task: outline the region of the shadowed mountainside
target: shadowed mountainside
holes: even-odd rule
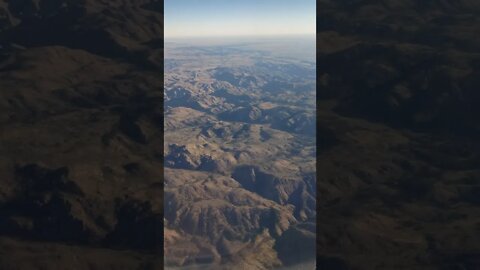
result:
[[[170,39],[166,41],[165,60],[169,64],[165,71],[165,237],[165,260],[167,269],[259,269],[286,269],[302,267],[312,267],[315,254],[315,137],[315,66],[313,57],[315,38],[311,37],[284,37],[274,40],[264,39],[259,46],[257,40],[242,39],[233,44],[212,39],[207,42],[220,42],[214,45],[205,45],[200,38],[187,41]],[[296,51],[298,44],[311,48],[310,57],[284,57]],[[274,49],[281,44],[282,49]]]
[[[0,269],[67,269],[72,265],[79,269],[157,269],[163,265],[161,253],[163,242],[163,172],[162,167],[163,131],[163,1],[41,0],[9,1],[1,0],[0,8],[0,153]]]
[[[317,252],[319,269],[478,269],[480,265],[479,224],[480,146],[478,121],[480,98],[478,91],[479,86],[480,40],[478,36],[480,5],[478,1],[411,1],[407,0],[349,1],[335,1],[319,0],[317,10],[318,126],[319,130],[318,173]]]
[[[163,2],[151,0],[58,0],[0,0],[0,174],[0,269],[67,269],[73,264],[79,269],[158,269],[164,262],[160,252],[163,230],[163,126]],[[317,5],[318,85],[317,252],[319,269],[479,269],[479,226],[480,144],[478,140],[480,42],[478,34],[480,2],[473,0],[337,0],[320,0]],[[285,242],[310,238],[310,228],[306,224],[285,230],[275,247],[266,232],[259,235],[269,248],[274,247],[280,255],[293,252]],[[275,130],[258,131],[259,139],[275,138],[280,130],[292,130],[300,134],[311,134],[311,119],[300,115],[290,123],[278,121]],[[241,107],[235,116],[247,123],[260,123],[270,113],[290,113],[284,107],[260,109],[242,105],[243,99],[232,97]],[[199,156],[198,160],[173,158],[172,167],[195,166],[221,171],[230,164],[213,164]],[[244,132],[239,126],[211,126],[204,130],[205,136],[233,137]],[[239,198],[260,207],[271,203],[245,191],[237,197],[222,198],[232,204]],[[239,82],[234,75],[219,70],[217,77],[245,87],[261,83],[247,78]],[[215,97],[201,104],[192,97],[191,104],[199,111],[232,109],[217,107]],[[209,209],[213,206],[197,204],[198,208],[184,212],[175,221],[182,222],[182,217]],[[194,185],[181,191],[183,196],[194,194],[200,188]],[[234,190],[239,183],[228,179],[221,184]],[[262,246],[254,244],[244,248],[262,254]],[[174,232],[166,231],[166,242],[177,237]],[[279,189],[276,194],[262,194],[281,201]],[[252,209],[257,216],[275,214]],[[293,216],[279,215],[281,221],[289,222]],[[247,179],[237,178],[248,186],[256,187]],[[191,111],[186,121],[197,121]],[[229,242],[218,244],[229,252]],[[218,91],[224,97],[238,94]],[[188,149],[177,148],[178,157]],[[175,92],[180,100],[185,92]],[[220,116],[231,121],[229,113]],[[232,236],[243,231],[231,230]],[[180,123],[164,123],[175,127]],[[292,209],[292,215],[302,215]]]

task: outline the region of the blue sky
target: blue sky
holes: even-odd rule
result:
[[[315,34],[316,6],[316,0],[164,0],[165,16],[165,37],[191,37],[198,36],[202,37],[215,36],[241,36],[307,34]]]

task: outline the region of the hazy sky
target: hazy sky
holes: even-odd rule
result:
[[[271,35],[308,34],[315,34],[316,8],[316,0],[165,0],[164,4],[165,10],[165,37],[169,38],[173,37],[214,36]]]

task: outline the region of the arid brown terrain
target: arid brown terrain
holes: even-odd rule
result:
[[[199,265],[205,269],[278,269],[311,262],[307,269],[314,269],[315,247],[316,180],[315,175],[316,144],[315,139],[315,39],[301,36],[272,39],[238,40],[199,39],[166,41],[165,50],[165,128],[164,132],[165,170],[165,257],[167,268]],[[309,56],[292,56],[301,44],[309,48]]]
[[[232,62],[248,65],[249,58],[237,51],[181,52],[192,59],[207,54],[213,67],[199,65],[200,74],[182,73],[183,78],[166,77],[165,86],[172,86],[168,95],[164,91],[163,63],[170,70],[189,63],[181,60],[163,62],[163,2],[154,0],[0,0],[0,270],[54,269],[163,269],[163,235],[170,265],[208,263],[254,267],[278,267],[302,261],[300,246],[309,251],[314,227],[312,217],[316,216],[317,269],[410,269],[475,270],[480,268],[480,105],[480,0],[317,0],[317,117],[311,116],[315,95],[271,95],[266,103],[262,91],[248,91],[248,100],[240,89],[279,89],[279,85],[262,77],[280,66],[278,60],[270,59],[251,76]],[[214,61],[223,55],[238,56],[228,64]],[[317,150],[306,140],[316,133]],[[298,178],[299,167],[304,173],[316,171],[317,181],[308,173]],[[294,153],[298,159],[290,160],[281,153]],[[295,71],[284,69],[281,76],[294,75]],[[312,118],[317,120],[317,131],[312,133]],[[316,194],[317,212],[312,205],[312,194]],[[300,103],[307,112],[296,114]],[[177,89],[173,83],[187,78]],[[198,88],[196,93],[189,87],[192,83]],[[311,154],[316,152],[316,168]],[[277,116],[290,116],[286,122]]]
[[[163,1],[93,0],[24,0],[1,0],[0,5],[0,238],[0,269],[160,269],[163,265],[162,247],[163,227],[163,117],[163,73]]]
[[[377,0],[335,1],[319,0],[317,4],[318,131],[317,232],[317,265],[322,269],[480,269],[480,126],[478,120],[480,104],[480,39],[478,35],[480,27],[480,1],[441,1]]]

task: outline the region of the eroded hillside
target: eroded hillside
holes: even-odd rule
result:
[[[478,37],[480,7],[478,1],[424,1],[392,0],[360,1],[319,1],[317,13],[317,65],[319,74],[318,103],[319,140],[317,193],[319,206],[317,215],[318,233],[317,243],[318,263],[324,269],[476,269],[480,266],[479,224],[480,220],[479,201],[480,154],[479,127],[477,119],[480,97],[477,90],[479,86],[480,41]]]
[[[162,168],[163,132],[162,64],[163,58],[163,4],[159,1],[74,1],[29,0],[25,1],[0,1],[0,153],[0,269],[69,269],[72,264],[78,269],[157,269],[163,265],[162,250],[163,218],[163,172]]]
[[[307,262],[313,261],[315,254],[315,235],[316,191],[315,164],[316,151],[315,136],[315,66],[313,57],[309,60],[293,59],[274,55],[269,47],[272,41],[264,41],[266,45],[261,49],[254,45],[241,45],[237,43],[216,45],[199,45],[200,41],[193,40],[189,43],[173,42],[166,46],[165,99],[165,209],[166,234],[165,253],[167,267],[202,265],[209,269],[277,269]],[[315,40],[311,37],[308,41],[313,54]]]

